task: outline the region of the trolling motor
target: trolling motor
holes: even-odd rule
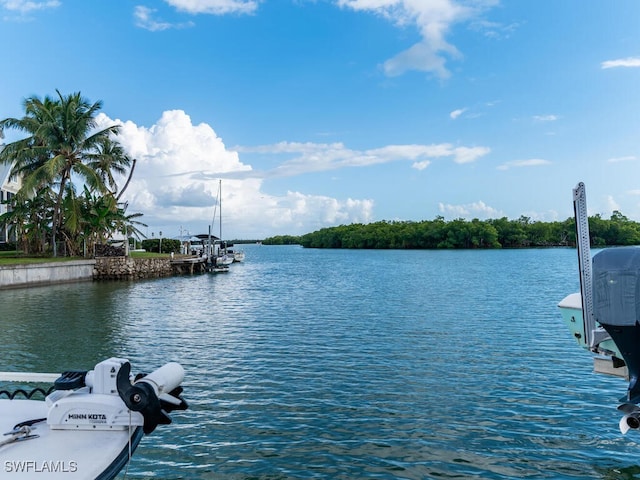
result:
[[[148,375],[138,375],[135,379],[131,379],[131,365],[127,359],[111,358],[96,365],[93,371],[76,371],[66,372],[54,382],[55,391],[46,397],[48,409],[47,422],[51,429],[107,430],[116,429],[125,429],[131,426],[142,426],[145,434],[151,433],[158,425],[172,423],[168,413],[174,410],[185,410],[189,407],[180,395],[183,390],[180,385],[184,378],[184,368],[179,364],[174,362],[168,363]]]

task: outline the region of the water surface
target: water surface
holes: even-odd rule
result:
[[[564,296],[578,290],[577,255],[572,249],[468,251],[371,251],[313,250],[294,247],[246,246],[246,263],[233,265],[230,272],[131,282],[93,282],[0,292],[0,364],[3,370],[60,371],[72,368],[90,368],[105,357],[116,356],[131,359],[134,371],[148,371],[170,360],[181,362],[187,371],[184,394],[191,409],[173,414],[174,423],[144,438],[129,468],[128,479],[200,479],[377,478],[382,479],[471,478],[494,479],[522,478],[621,479],[640,478],[638,435],[618,433],[617,399],[627,390],[624,380],[593,374],[591,358],[580,350],[562,323],[557,304]]]

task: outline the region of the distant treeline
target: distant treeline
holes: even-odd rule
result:
[[[471,249],[575,246],[575,221],[572,217],[562,221],[549,222],[533,221],[528,217],[522,216],[516,220],[510,220],[505,217],[497,219],[482,220],[476,219],[470,220],[458,219],[446,222],[443,217],[439,216],[433,220],[415,221],[383,221],[366,224],[354,224],[325,228],[300,236],[273,236],[262,241],[264,245],[300,244],[305,247],[314,248],[389,249]],[[640,244],[640,223],[630,220],[618,211],[614,211],[609,220],[602,218],[599,214],[589,217],[589,225],[591,245],[595,247],[604,246]]]

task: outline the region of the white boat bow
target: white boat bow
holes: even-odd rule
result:
[[[53,388],[42,401],[29,398],[33,392],[45,392],[40,387],[32,390],[1,391],[9,398],[0,398],[0,448],[0,470],[2,478],[29,479],[55,479],[71,477],[80,480],[110,480],[116,477],[129,460],[144,435],[153,432],[158,425],[171,423],[170,412],[189,408],[181,396],[184,371],[178,363],[169,363],[148,375],[141,375],[131,378],[131,366],[127,359],[111,358],[96,365],[94,370],[65,372],[61,375],[5,372],[0,374],[0,381],[17,383],[34,382],[53,382]]]

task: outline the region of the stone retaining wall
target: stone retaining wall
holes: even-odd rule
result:
[[[96,280],[130,280],[165,277],[177,274],[200,273],[204,271],[204,263],[194,260],[182,262],[172,262],[170,258],[138,258],[134,259],[127,257],[100,257],[93,260],[81,260],[32,264],[27,264],[0,266],[0,289],[54,284],[70,282]]]
[[[139,258],[133,259],[129,257],[101,257],[95,259],[95,266],[93,274],[93,278],[97,280],[110,280],[131,279],[154,278],[170,276],[173,274],[173,269],[169,259],[161,258]]]

